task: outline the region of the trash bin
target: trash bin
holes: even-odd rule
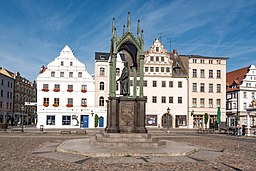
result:
[[[42,125],[40,125],[40,131],[43,132],[43,130],[44,126]]]

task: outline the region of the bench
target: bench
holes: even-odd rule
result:
[[[5,129],[1,128],[0,131],[1,132],[6,132],[7,134],[7,129]]]
[[[87,134],[86,130],[78,130],[77,129],[76,134]]]
[[[61,130],[60,133],[63,134],[71,134],[71,131],[69,130]]]
[[[19,128],[14,128],[10,131],[13,132],[24,132],[24,130]]]

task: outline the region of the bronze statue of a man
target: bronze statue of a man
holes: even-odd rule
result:
[[[129,72],[128,63],[126,60],[124,63],[124,68],[123,68],[120,78],[116,81],[120,81],[120,94],[124,96],[129,96],[130,94],[130,85]]]

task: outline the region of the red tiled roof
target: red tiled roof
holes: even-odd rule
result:
[[[237,85],[237,89],[242,83],[242,82],[245,77],[245,76],[248,72],[249,67],[250,66],[246,67],[236,70],[229,72],[226,74],[226,85],[228,86],[234,83]],[[227,90],[228,92],[229,87]],[[235,90],[234,88],[233,90]]]

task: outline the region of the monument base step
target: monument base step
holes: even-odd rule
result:
[[[151,135],[149,134],[123,134],[115,133],[117,134],[111,133],[101,133],[103,134],[98,134],[93,137],[90,138],[90,145],[93,145],[105,147],[156,147],[165,146],[167,142],[159,140],[151,138]]]

